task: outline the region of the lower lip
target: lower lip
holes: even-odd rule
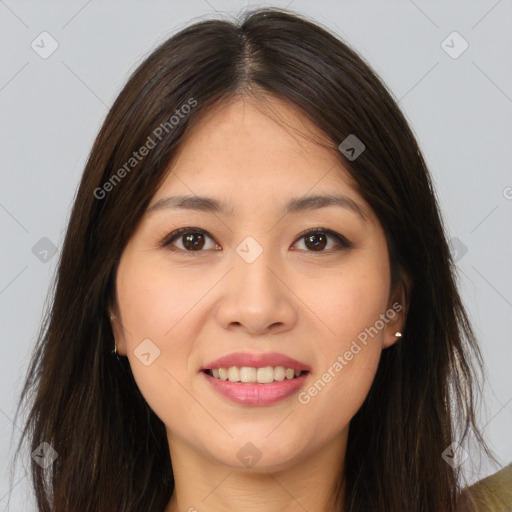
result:
[[[225,381],[221,379],[215,378],[203,371],[201,372],[216,391],[235,403],[252,406],[267,405],[275,403],[285,399],[296,393],[304,384],[309,372],[303,373],[298,377],[293,379],[286,379],[280,382],[276,381],[268,384],[257,384]]]

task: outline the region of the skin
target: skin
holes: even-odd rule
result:
[[[250,96],[219,105],[200,120],[183,143],[169,175],[151,200],[149,208],[161,199],[176,194],[207,195],[233,204],[232,216],[191,210],[161,209],[146,213],[122,254],[116,278],[117,304],[112,308],[114,333],[120,354],[128,357],[136,382],[149,405],[166,426],[176,488],[165,512],[242,510],[273,512],[330,510],[330,496],[343,466],[350,421],[362,404],[374,379],[382,350],[396,342],[404,321],[403,312],[396,314],[308,404],[300,404],[296,395],[272,405],[254,407],[236,404],[216,393],[200,372],[201,367],[219,357],[239,350],[255,353],[280,352],[312,366],[304,389],[309,389],[350,347],[353,340],[403,297],[391,290],[387,242],[375,214],[351,184],[350,176],[333,152],[298,135],[264,112],[262,102]],[[283,215],[283,205],[290,199],[318,193],[341,193],[356,202],[368,217],[365,222],[352,210],[335,206]],[[270,96],[266,100],[288,125],[319,137],[323,135],[294,106]],[[176,252],[158,245],[180,227],[201,228],[207,232],[202,250],[186,252],[182,235],[172,242]],[[312,228],[326,228],[341,234],[354,245],[348,250],[330,236],[322,252],[308,246],[301,233]],[[254,238],[264,250],[256,260],[248,264],[235,250],[248,235]],[[146,367],[133,352],[142,340],[150,338],[161,354]],[[236,454],[250,441],[262,455],[255,465],[247,468]]]

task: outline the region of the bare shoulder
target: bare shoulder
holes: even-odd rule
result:
[[[512,463],[496,473],[480,481],[463,491],[457,512],[512,512]]]

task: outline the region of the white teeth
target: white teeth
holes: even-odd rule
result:
[[[241,367],[240,370],[240,381],[246,383],[256,382],[257,378],[257,370],[256,368],[248,367]]]
[[[274,380],[277,381],[283,381],[285,378],[285,368],[281,366],[278,366],[274,368]]]
[[[263,368],[258,368],[257,373],[257,379],[256,379],[258,383],[268,383],[273,382],[274,378],[274,369],[272,366],[268,366]]]
[[[239,367],[233,366],[228,368],[221,368],[209,370],[209,372],[214,378],[218,378],[222,380],[228,380],[231,382],[254,383],[266,384],[275,381],[282,381],[286,379],[290,380],[301,375],[303,371],[281,366],[274,367],[270,366],[258,368],[252,367]]]
[[[235,367],[230,367],[227,372],[228,380],[231,382],[239,382],[240,380],[240,375],[239,368]]]

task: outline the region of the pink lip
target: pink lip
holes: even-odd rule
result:
[[[268,384],[236,383],[215,378],[203,371],[202,374],[213,387],[218,392],[233,402],[244,405],[261,406],[272,404],[289,397],[297,392],[303,385],[309,373],[304,373],[299,377],[292,379],[286,379],[280,382],[276,381]]]
[[[263,354],[253,354],[241,352],[235,352],[219,358],[202,367],[201,370],[224,368],[228,368],[233,366],[242,367],[249,367],[262,368],[268,366],[282,366],[286,368],[290,368],[303,371],[311,371],[311,367],[297,360],[279,353],[272,352]]]

